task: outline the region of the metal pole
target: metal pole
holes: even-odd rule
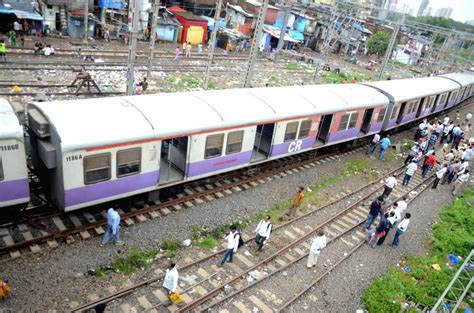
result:
[[[393,32],[386,51],[382,64],[379,70],[378,80],[382,80],[384,72],[386,67],[388,63],[391,58],[394,46],[396,42],[397,36],[401,26],[404,23],[405,19],[405,14],[403,14],[401,19],[398,22]]]
[[[87,47],[88,44],[88,23],[89,5],[89,0],[85,0],[84,13],[84,42]]]
[[[222,4],[222,0],[217,0],[216,7],[216,9],[214,17],[214,26],[213,30],[211,34],[210,43],[210,48],[208,54],[206,69],[204,82],[203,87],[206,91],[208,89],[208,85],[210,77],[211,67],[213,62],[214,54],[215,47],[214,46],[216,38],[218,28],[218,24],[220,16]]]
[[[152,62],[154,55],[154,51],[156,39],[156,32],[158,19],[159,11],[159,1],[155,0],[153,4],[153,16],[151,34],[150,50],[149,51],[148,62],[147,77],[148,79],[151,75],[152,67]]]
[[[285,7],[285,11],[284,18],[280,34],[280,37],[277,46],[277,52],[281,50],[283,48],[284,42],[284,37],[286,33],[287,26],[289,19],[291,11],[291,8],[289,7]]]
[[[256,24],[256,28],[254,33],[252,46],[251,47],[250,52],[245,79],[244,86],[245,88],[249,88],[251,86],[251,82],[253,74],[253,70],[255,63],[260,42],[261,34],[269,1],[270,0],[264,0],[260,8]]]
[[[134,92],[133,88],[134,84],[134,68],[136,59],[137,39],[138,28],[139,18],[139,4],[138,0],[131,0],[130,4],[132,19],[132,27],[130,31],[129,51],[128,58],[127,86],[127,95],[132,95]]]

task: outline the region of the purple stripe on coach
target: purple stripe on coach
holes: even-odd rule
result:
[[[387,128],[390,128],[395,126],[396,124],[396,118],[395,118],[391,120],[390,120],[387,125]]]
[[[379,132],[382,128],[382,126],[383,122],[377,122],[379,123],[372,124],[370,127],[368,132],[370,133],[375,132]]]
[[[68,190],[65,190],[65,206],[68,207],[83,203],[85,203],[130,192],[146,188],[151,187],[157,184],[159,175],[158,171],[128,176],[103,182],[92,184],[77,188]]]
[[[297,145],[298,140],[295,140],[286,142],[279,144],[273,145],[271,151],[271,157],[288,154],[294,152],[303,150],[312,147],[315,142],[315,137],[307,137],[303,139],[301,139],[301,145],[297,147],[296,145]],[[290,149],[290,145],[292,145],[291,148],[293,149],[292,152],[289,152]]]
[[[252,150],[224,156],[208,159],[188,164],[186,174],[187,177],[191,177],[209,173],[245,164],[250,163],[252,155]]]
[[[327,142],[335,142],[339,141],[356,137],[360,132],[360,128],[353,128],[342,131],[332,132],[329,133],[329,138]]]
[[[17,180],[7,181],[0,182],[0,202],[9,201],[17,199],[21,199],[28,198],[30,194],[29,191],[29,183],[28,179],[21,179]]]
[[[416,115],[416,112],[413,112],[409,114],[403,116],[401,123],[402,124],[410,121],[414,119]]]

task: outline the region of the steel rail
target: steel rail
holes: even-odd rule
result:
[[[176,312],[187,312],[199,306],[213,297],[222,290],[225,285],[231,284],[239,280],[243,276],[265,264],[270,262],[289,250],[310,238],[318,231],[322,228],[338,219],[340,217],[344,215],[348,212],[359,206],[359,204],[363,202],[378,192],[384,186],[382,186],[369,193],[335,215],[329,218],[320,224],[311,231],[294,241],[283,247],[265,259],[255,264],[236,276],[226,281],[198,299],[194,300],[178,310]],[[218,304],[223,302],[228,297],[224,297],[212,303],[204,308],[203,311],[213,307]],[[240,293],[241,288],[233,294]],[[264,281],[264,278],[259,280],[260,281]],[[362,221],[357,226],[363,223]]]
[[[282,305],[276,312],[279,312],[285,309],[307,292],[322,279],[330,273],[336,267],[341,263],[346,260],[354,253],[363,245],[365,241],[362,241],[344,257],[343,257],[337,262],[329,268],[322,274],[314,280],[302,290],[295,295],[289,300]],[[415,199],[430,186],[433,179],[434,174],[432,174],[422,181],[409,191],[408,191],[403,195],[406,196],[413,191],[418,189],[424,184],[426,184],[421,191],[417,193],[414,197],[409,199],[408,203],[410,203]],[[389,204],[390,205],[401,199],[404,196],[400,196]],[[359,226],[363,224],[363,221],[354,227],[354,228]]]
[[[346,199],[374,184],[379,183],[379,180],[399,170],[405,166],[400,166],[378,177],[372,181],[354,191],[339,198],[329,202],[309,212],[274,227],[275,230],[286,227],[317,212]],[[122,293],[124,295],[128,294],[130,290],[135,290],[141,287],[155,282],[163,278],[165,274],[160,274],[155,277],[133,286],[129,287],[109,296],[106,296],[78,307],[70,312],[81,312],[92,308],[98,304],[102,303],[106,303],[118,298],[122,297]],[[198,260],[180,267],[180,270],[184,270],[197,265],[215,257],[225,252],[227,249],[220,249],[220,250]],[[253,240],[253,237],[244,241],[247,243]],[[382,188],[381,186],[378,190]]]

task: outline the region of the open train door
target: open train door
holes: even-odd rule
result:
[[[331,123],[332,125],[333,114],[327,114],[329,115],[324,115],[321,117],[321,121],[320,121],[317,135],[315,143],[315,146],[321,145],[325,144],[328,139],[328,136],[330,131]]]
[[[368,133],[371,125],[372,116],[373,116],[374,109],[373,108],[371,109],[366,109],[364,115],[362,124],[361,128],[361,132],[366,133]]]
[[[183,180],[186,170],[186,165],[188,145],[188,137],[180,137],[178,138],[166,139],[161,142],[160,169],[159,178],[159,184],[165,184],[178,181]]]
[[[258,161],[268,158],[270,154],[271,146],[275,128],[275,123],[269,124],[257,125],[251,163]]]
[[[396,123],[399,124],[402,122],[404,116],[407,103],[408,102],[403,102],[400,107],[400,109],[398,113],[398,117],[397,118]]]

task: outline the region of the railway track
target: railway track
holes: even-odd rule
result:
[[[364,222],[372,198],[381,194],[383,188],[379,181],[388,175],[402,171],[403,166],[398,168],[348,194],[335,196],[331,202],[274,228],[270,245],[265,248],[263,253],[255,254],[253,249],[248,247],[253,239],[243,234],[247,244],[234,257],[234,263],[226,263],[221,269],[216,265],[225,250],[221,249],[217,252],[195,260],[188,258],[183,260],[185,264],[179,266],[181,280],[179,285],[183,298],[183,304],[178,306],[174,305],[164,308],[163,304],[168,300],[160,286],[165,273],[155,270],[156,276],[107,296],[75,308],[72,312],[82,312],[102,303],[107,303],[112,311],[116,312],[120,311],[127,312],[134,310],[150,312],[164,311],[179,312],[202,312],[211,309],[220,312],[250,312],[249,304],[256,307],[263,312],[269,312],[285,310],[301,297],[320,280],[362,246],[365,235],[358,227]],[[295,273],[305,270],[306,255],[313,237],[319,229],[324,229],[329,243],[327,248],[323,250],[323,257],[337,260],[315,279],[308,274],[309,282],[300,284],[306,286],[294,296],[284,298],[295,294],[294,285],[286,283],[291,279],[290,272]],[[390,196],[391,203],[404,195],[411,195],[410,202],[429,185],[431,178],[423,179],[417,174],[412,180],[410,187],[397,187]],[[276,295],[265,287],[259,287],[273,279],[281,287],[288,286],[288,291]],[[350,251],[341,258],[338,253],[332,251],[333,247],[343,245]],[[246,249],[254,253],[243,253]],[[341,204],[345,208],[340,210]],[[325,215],[324,222],[320,222]]]
[[[239,192],[257,186],[275,178],[284,177],[293,173],[304,170],[335,159],[340,155],[348,155],[364,148],[360,147],[342,153],[338,152],[320,156],[316,156],[315,151],[305,153],[280,159],[248,168],[185,184],[182,192],[164,202],[148,202],[141,200],[128,204],[119,211],[124,225],[129,226],[154,218],[166,216],[173,211],[177,211],[230,195],[235,192]],[[68,213],[43,213],[39,216],[33,216],[34,212],[27,212],[28,215],[18,222],[12,223],[0,228],[0,255],[8,254],[12,257],[18,257],[23,252],[40,252],[43,245],[53,249],[59,245],[58,241],[72,243],[78,238],[85,240],[95,235],[100,236],[105,232],[103,227],[107,225],[106,212],[102,207],[88,212],[84,211]]]

